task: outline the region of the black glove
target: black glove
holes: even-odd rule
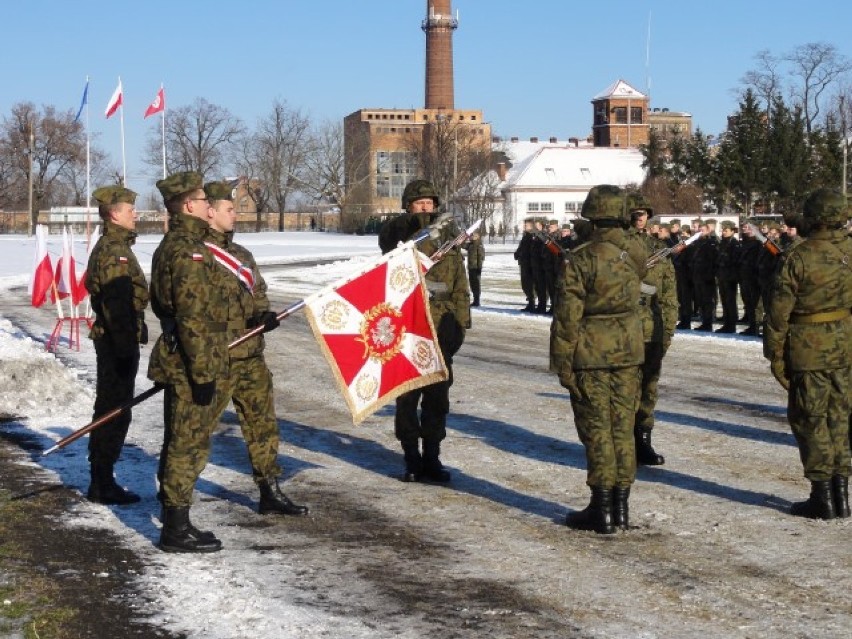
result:
[[[141,344],[147,344],[149,340],[148,328],[146,323],[143,321],[141,324],[139,342]]]
[[[198,384],[191,384],[192,399],[194,404],[201,406],[207,406],[211,404],[215,393],[216,384],[215,380],[209,382]]]
[[[276,313],[272,311],[263,311],[257,319],[257,325],[264,325],[264,332],[268,332],[274,330],[280,326],[280,321],[277,317]]]
[[[114,369],[117,375],[121,378],[126,379],[135,373],[134,368],[135,358],[131,357],[117,357],[114,364]]]

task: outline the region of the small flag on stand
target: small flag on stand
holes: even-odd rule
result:
[[[72,243],[72,237],[69,233],[67,227],[63,227],[63,241],[62,252],[56,267],[54,279],[56,294],[60,300],[65,298],[72,297],[72,305],[74,304],[73,295],[74,286],[76,282]]]
[[[54,277],[53,267],[47,251],[47,227],[41,224],[36,226],[35,241],[35,252],[30,282],[28,288],[31,298],[31,304],[35,307],[41,307],[47,299],[47,295],[50,290]]]
[[[332,370],[355,422],[359,423],[388,402],[407,391],[448,379],[448,372],[440,350],[429,310],[423,275],[425,270],[413,243],[408,242],[387,254],[360,274],[326,288],[304,300],[306,313],[313,331]]]

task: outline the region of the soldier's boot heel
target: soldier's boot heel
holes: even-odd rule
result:
[[[91,467],[91,483],[87,495],[87,499],[95,503],[110,505],[129,505],[140,501],[140,496],[122,487],[116,483],[112,465],[108,464],[93,463]]]
[[[451,479],[451,475],[443,466],[440,460],[440,442],[424,440],[423,461],[423,466],[422,477],[428,481],[440,483],[448,483]]]
[[[839,518],[849,518],[852,514],[850,510],[848,488],[849,478],[844,476],[834,475],[831,481],[835,514]]]
[[[405,482],[416,482],[420,481],[423,470],[423,461],[419,447],[419,440],[415,440],[410,442],[402,442],[402,446],[404,455],[405,469],[402,479]]]
[[[613,522],[615,526],[623,530],[629,529],[629,505],[630,487],[616,486],[613,490]]]
[[[613,514],[613,489],[600,487],[591,487],[592,495],[589,505],[582,511],[570,512],[566,517],[565,525],[570,528],[578,530],[591,530],[599,534],[614,534],[616,531]]]
[[[189,507],[166,507],[163,512],[163,526],[158,547],[165,552],[176,553],[209,553],[216,552],[222,549],[222,542],[210,532],[199,530],[192,525],[189,518]]]
[[[656,452],[652,445],[652,431],[636,427],[634,430],[634,435],[637,463],[644,465],[663,465],[665,461],[664,457]]]
[[[835,518],[836,514],[831,481],[811,480],[811,493],[808,499],[802,502],[794,503],[791,507],[790,513],[795,516],[808,518],[829,520]]]
[[[267,480],[265,479],[258,482],[260,493],[259,514],[277,514],[298,516],[307,515],[310,509],[306,506],[296,504],[285,494],[281,490],[277,479]]]

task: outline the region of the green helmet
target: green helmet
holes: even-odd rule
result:
[[[406,185],[401,200],[403,209],[407,210],[410,203],[418,199],[431,198],[434,202],[436,208],[440,205],[440,199],[432,183],[426,180],[420,179],[412,181]]]
[[[609,219],[624,220],[628,214],[627,202],[622,189],[613,185],[600,185],[592,188],[589,192],[581,210],[581,216],[586,219],[591,220]]]
[[[820,188],[812,193],[805,201],[803,207],[803,217],[810,222],[833,223],[845,223],[849,215],[849,210],[846,198],[838,189]]]
[[[627,192],[626,198],[628,211],[632,212],[635,211],[643,211],[647,212],[649,219],[649,225],[653,214],[653,209],[641,193],[635,191]]]

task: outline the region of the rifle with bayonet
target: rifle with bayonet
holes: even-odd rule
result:
[[[646,263],[646,268],[651,268],[667,257],[673,254],[676,255],[680,253],[684,250],[691,244],[699,239],[703,235],[700,233],[695,233],[686,240],[681,240],[676,244],[670,247],[666,247],[657,251],[650,256]]]
[[[748,223],[748,225],[756,239],[760,241],[764,248],[765,248],[774,256],[780,255],[784,250],[773,240],[764,235],[754,224]]]
[[[465,242],[478,230],[482,223],[482,219],[479,219],[472,224],[466,229],[462,231],[455,237],[445,242],[429,257],[433,262],[440,261],[449,251]]]
[[[555,240],[551,236],[540,230],[534,230],[533,235],[543,242],[544,245],[553,256],[560,258],[560,263],[564,263],[569,261],[569,257],[567,251]]]

